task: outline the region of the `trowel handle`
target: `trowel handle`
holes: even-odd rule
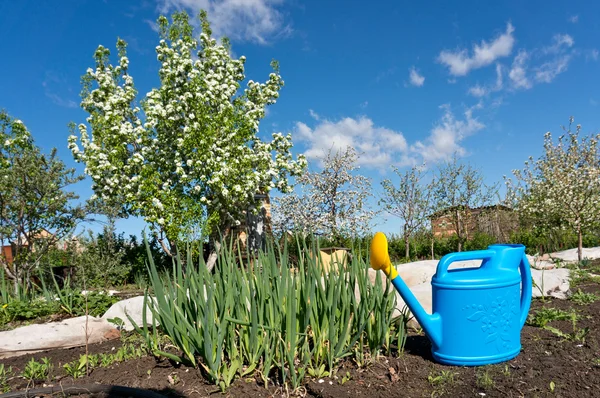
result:
[[[520,323],[520,327],[523,327],[527,319],[528,314],[532,298],[532,280],[530,266],[528,259],[524,252],[522,259],[520,263],[520,270],[522,285],[521,297],[520,304],[521,312]]]
[[[448,254],[442,257],[442,258],[438,263],[436,273],[436,277],[440,279],[446,275],[448,271],[448,267],[454,262],[460,261],[475,260],[482,260],[490,258],[496,255],[496,251],[490,250],[480,250],[476,251],[458,252]]]

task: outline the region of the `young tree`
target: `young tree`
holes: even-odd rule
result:
[[[483,182],[483,177],[479,171],[471,166],[459,163],[455,153],[452,160],[445,162],[438,168],[438,172],[431,187],[433,208],[439,213],[447,214],[451,225],[455,231],[458,239],[458,252],[462,251],[462,245],[468,237],[468,226],[472,219],[471,209],[481,206],[489,205],[498,192],[498,183],[487,187]]]
[[[534,219],[537,228],[551,228],[557,225],[573,230],[578,235],[578,259],[582,259],[583,234],[600,225],[600,152],[598,146],[600,139],[600,134],[579,138],[581,126],[577,124],[575,131],[571,130],[574,120],[571,116],[568,128],[563,127],[565,134],[558,137],[558,144],[554,145],[551,133],[547,132],[544,137],[544,155],[535,161],[530,157],[523,170],[512,170],[518,183],[514,185],[511,179],[506,179],[506,183],[518,210],[526,218]]]
[[[405,254],[406,258],[410,258],[410,244],[409,240],[411,235],[423,226],[429,214],[431,191],[422,185],[424,173],[424,168],[415,166],[403,173],[393,166],[394,171],[400,178],[398,188],[388,179],[381,182],[385,192],[379,202],[387,212],[400,218],[403,223],[403,235],[405,246]]]
[[[370,230],[369,224],[375,213],[367,208],[367,200],[371,194],[371,183],[367,177],[353,174],[359,168],[356,164],[358,157],[357,152],[351,147],[347,147],[345,151],[329,151],[323,160],[323,169],[319,172],[311,172],[307,171],[295,180],[301,188],[301,194],[292,193],[273,200],[274,228],[281,230],[294,230],[310,233],[321,234],[329,238],[339,238],[343,236],[350,236],[361,235]]]
[[[35,270],[46,253],[57,241],[72,231],[85,215],[83,206],[71,205],[71,201],[79,198],[76,194],[63,190],[70,185],[80,181],[83,177],[75,175],[74,169],[67,169],[62,161],[56,157],[56,149],[52,150],[49,156],[42,154],[24,124],[19,120],[12,119],[5,111],[0,111],[0,241],[4,245],[12,245],[13,262],[10,264],[5,256],[0,255],[0,262],[7,276],[14,281],[15,291],[23,283],[29,283],[31,274]]]
[[[89,126],[79,124],[81,150],[74,134],[69,139],[69,145],[76,160],[86,164],[86,172],[92,179],[94,192],[104,202],[122,207],[124,213],[143,217],[160,237],[160,241],[167,253],[176,255],[178,242],[182,242],[201,224],[216,246],[208,261],[209,269],[214,265],[220,245],[219,238],[227,236],[231,226],[239,224],[257,193],[267,193],[274,188],[289,193],[288,177],[300,174],[307,164],[304,158],[292,159],[290,135],[273,134],[271,142],[262,141],[258,135],[259,121],[264,117],[266,106],[276,102],[283,84],[276,62],[266,83],[249,82],[243,92],[239,94],[240,82],[244,80],[245,56],[234,60],[230,54],[228,41],[224,39],[220,45],[212,36],[206,13],[200,13],[202,31],[199,42],[195,38],[186,13],[174,13],[171,25],[163,15],[158,20],[161,39],[156,49],[160,65],[160,87],[148,92],[139,107],[135,104],[137,92],[129,72],[125,40],[117,40],[119,63],[114,66],[109,63],[110,51],[101,45],[95,53],[96,67],[89,69],[83,79],[82,106],[90,115],[87,119]]]

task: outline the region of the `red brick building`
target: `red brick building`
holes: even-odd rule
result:
[[[464,226],[467,239],[471,238],[476,232],[484,233],[494,237],[499,241],[508,241],[510,235],[518,229],[518,216],[511,208],[501,205],[493,205],[464,210],[459,212],[459,216]],[[455,215],[455,208],[449,208],[437,212],[429,216],[431,223],[433,233],[435,237],[447,237],[456,234],[454,219]]]

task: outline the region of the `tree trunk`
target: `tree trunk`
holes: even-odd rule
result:
[[[211,249],[206,265],[209,272],[213,269],[216,263],[221,247],[221,243],[215,240],[213,249]]]
[[[19,277],[18,273],[15,268],[13,281],[14,287],[14,292],[16,297],[19,297]]]
[[[456,221],[457,219],[456,226],[456,233],[458,240],[458,252],[461,252],[462,250],[462,240],[461,221],[460,212],[458,211],[456,211]]]
[[[19,279],[16,266],[13,261],[13,271],[11,271],[8,265],[8,264],[3,262],[2,266],[8,279],[12,280],[15,295],[18,296],[19,290]]]
[[[578,232],[577,230],[578,236],[578,261],[581,262],[582,260],[582,231],[580,226],[578,226]]]
[[[216,264],[220,250],[222,249],[222,241],[225,242],[225,240],[228,236],[230,231],[230,227],[224,227],[219,231],[219,235],[212,238],[213,245],[210,252],[206,265],[209,272],[213,269]]]
[[[435,236],[432,233],[431,244],[431,259],[434,260],[435,260],[434,249]]]
[[[404,227],[404,234],[405,252],[405,256],[408,260],[410,257],[410,245],[408,231],[406,225]]]

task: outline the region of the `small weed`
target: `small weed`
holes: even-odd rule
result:
[[[477,386],[486,390],[491,388],[494,387],[495,383],[490,373],[489,369],[484,369],[486,370],[481,370],[477,371],[476,376],[476,382]]]
[[[548,322],[543,323],[542,328],[551,332],[564,340],[581,342],[584,343],[586,338],[589,333],[589,327],[581,328],[577,328],[577,323],[578,317],[575,312],[570,313],[568,318],[563,320],[570,320],[572,325],[572,332],[566,333],[554,327],[550,326],[546,324]]]
[[[565,333],[558,329],[551,326],[545,325],[544,329],[548,330],[559,337],[565,340],[585,343],[585,339],[589,333],[589,328],[587,327],[583,328],[579,328],[573,327],[573,331],[569,333]]]
[[[78,360],[68,363],[63,366],[67,374],[75,379],[80,378],[86,375],[86,365],[88,365],[88,359],[86,355],[82,355]]]
[[[508,365],[505,365],[502,371],[501,372],[505,377],[509,377],[511,374],[510,369]]]
[[[10,392],[10,388],[8,384],[9,379],[13,376],[12,367],[5,368],[4,364],[0,364],[0,392],[2,393],[6,393]]]
[[[527,325],[538,327],[544,327],[548,323],[552,321],[559,320],[572,320],[577,318],[575,311],[567,312],[559,309],[553,308],[544,308],[537,310],[534,314],[530,315],[527,321]]]
[[[99,366],[98,365],[100,364],[100,357],[99,355],[89,354],[87,356],[87,360],[90,368],[94,368]]]
[[[582,289],[578,289],[578,291],[572,295],[569,299],[575,303],[579,305],[585,305],[593,303],[599,299],[600,299],[598,296],[592,293],[585,293],[580,290]]]
[[[554,382],[555,381],[551,381],[549,385],[550,392],[553,393],[554,393],[556,386]]]
[[[444,370],[438,375],[434,375],[433,371],[429,373],[428,379],[429,383],[435,388],[431,395],[432,397],[437,396],[441,396],[445,394],[446,388],[452,386],[455,382],[455,377],[459,374],[448,370]]]
[[[33,358],[27,363],[22,373],[22,377],[29,381],[31,383],[35,384],[36,381],[42,381],[46,380],[53,366],[50,362],[49,358],[45,357],[39,362],[35,361]]]
[[[314,378],[319,378],[326,377],[330,375],[330,372],[326,371],[325,368],[325,364],[323,364],[317,369],[310,367],[307,369],[309,376],[310,376]]]
[[[118,362],[123,362],[128,360],[141,358],[146,355],[145,347],[138,346],[130,343],[126,343],[113,354],[108,354],[90,355],[88,359],[90,366],[93,367],[99,366],[105,368],[110,366]]]
[[[448,385],[452,385],[455,381],[455,377],[459,374],[454,372],[443,370],[440,375],[434,376],[431,372],[428,378],[429,383],[433,386]]]
[[[114,355],[112,354],[100,354],[100,366],[104,368],[110,366],[116,361]]]
[[[347,382],[352,379],[352,376],[349,371],[346,371],[346,372],[345,376],[342,376],[338,383],[341,385],[343,385]]]
[[[118,317],[113,317],[115,318],[111,318],[107,319],[108,322],[114,324],[119,331],[123,330],[124,325],[124,321],[122,319]]]
[[[177,385],[180,381],[180,379],[177,373],[171,373],[171,374],[167,376],[168,382],[172,385]]]
[[[600,368],[600,358],[595,358],[597,359],[594,359],[593,363],[594,365],[595,366]]]

